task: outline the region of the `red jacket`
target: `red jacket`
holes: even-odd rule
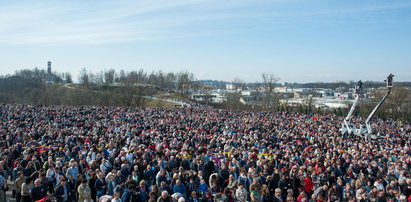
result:
[[[310,177],[306,177],[304,180],[305,185],[304,190],[305,188],[305,192],[310,193],[311,193],[315,190],[313,190],[314,186],[314,184],[311,178]]]

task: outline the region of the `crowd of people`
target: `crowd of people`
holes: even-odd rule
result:
[[[375,129],[384,132],[384,138],[377,140],[368,140],[338,132],[344,117],[286,112],[234,111],[218,109],[187,107],[179,108],[128,108],[120,107],[0,105],[0,201],[6,201],[5,191],[11,188],[16,202],[46,201],[52,199],[62,202],[82,202],[101,201],[124,202],[154,201],[163,202],[192,202],[225,201],[229,202],[326,201],[411,201],[411,127],[409,122],[376,119],[372,121]],[[14,182],[12,187],[7,187],[7,181]]]

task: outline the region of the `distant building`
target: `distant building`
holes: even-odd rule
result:
[[[50,74],[52,73],[51,65],[51,61],[48,61],[47,66],[47,73]]]
[[[245,91],[241,91],[241,95],[244,96],[251,96],[252,92],[252,91],[247,90]]]
[[[276,87],[274,90],[275,92],[286,93],[287,91],[287,87]]]
[[[349,92],[346,92],[339,94],[339,98],[342,99],[352,99],[353,97],[353,93]]]
[[[62,82],[61,78],[56,75],[52,73],[51,61],[48,61],[47,64],[47,74],[45,79],[44,82],[49,84],[53,83],[57,83]]]
[[[233,84],[226,84],[226,89],[229,90],[235,90],[236,88],[237,87]]]
[[[323,90],[318,90],[317,93],[318,93],[322,96],[320,97],[327,97],[334,96],[334,91],[330,89],[321,89]]]

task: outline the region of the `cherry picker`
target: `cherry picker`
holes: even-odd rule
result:
[[[371,118],[374,116],[375,112],[379,109],[391,92],[391,90],[393,86],[393,79],[394,75],[393,74],[389,74],[386,80],[384,80],[386,84],[387,91],[377,105],[376,105],[367,118],[365,122],[365,125],[360,125],[360,127],[356,128],[354,124],[352,124],[349,122],[352,116],[353,111],[354,111],[356,106],[358,103],[359,95],[362,85],[361,81],[360,80],[356,86],[356,97],[353,105],[350,110],[341,127],[340,132],[344,134],[346,133],[351,134],[353,133],[355,135],[366,138],[377,139],[381,137],[381,135],[377,132],[373,131],[373,130],[370,123]]]

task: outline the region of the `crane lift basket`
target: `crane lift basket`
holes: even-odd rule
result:
[[[355,100],[348,114],[345,118],[339,131],[343,134],[352,134],[369,139],[378,139],[384,137],[372,129],[370,122],[371,119],[384,102],[390,93],[393,86],[393,79],[394,75],[393,74],[389,74],[386,80],[384,80],[386,84],[387,91],[380,101],[378,103],[371,112],[367,118],[364,126],[363,124],[358,127],[360,128],[356,128],[354,124],[350,123],[351,118],[354,111],[359,101],[360,93],[362,89],[362,83],[360,80],[356,86]]]

